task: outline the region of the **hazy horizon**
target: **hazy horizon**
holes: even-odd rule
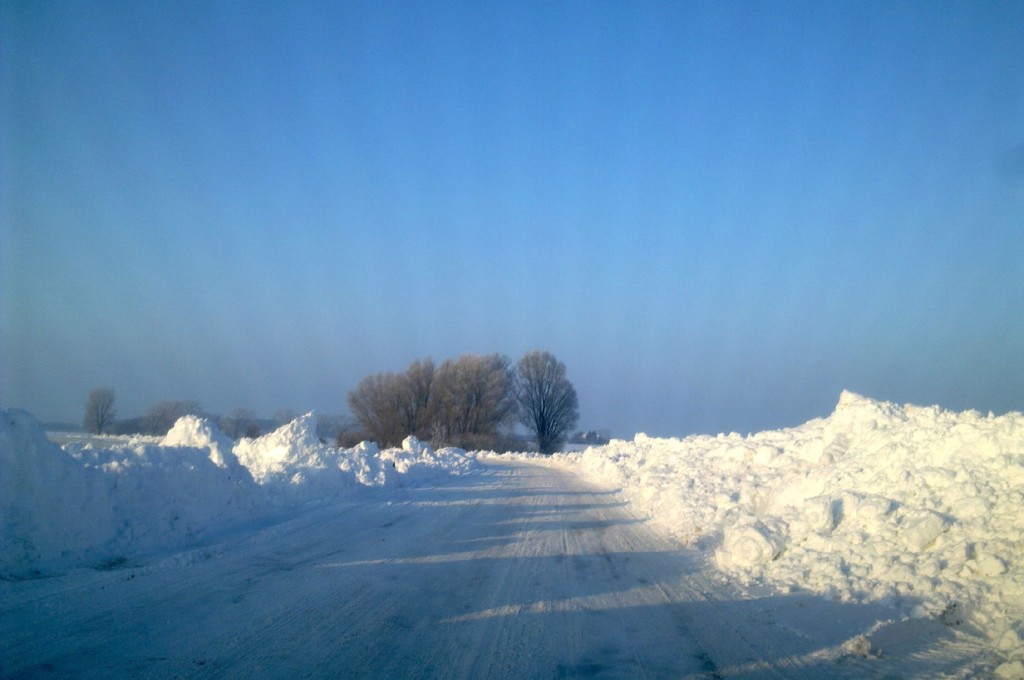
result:
[[[344,414],[346,393],[368,374],[403,370],[412,360],[498,352],[515,360],[534,348],[548,350],[565,363],[579,395],[582,428],[666,436],[782,428],[830,413],[844,388],[881,400],[1003,413],[1024,408],[1024,3],[533,3],[487,6],[471,3],[59,3],[2,1],[0,27],[0,405],[27,409],[43,421],[80,422],[89,389],[110,385],[121,417],[139,415],[161,400],[190,399],[220,414],[241,406],[268,417],[281,408]]]

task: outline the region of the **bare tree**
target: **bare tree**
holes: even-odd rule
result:
[[[417,360],[410,364],[404,375],[404,390],[402,411],[404,416],[407,433],[411,433],[421,438],[426,438],[429,434],[434,415],[433,410],[434,403],[432,399],[435,373],[435,366],[432,357],[422,361]]]
[[[557,450],[578,420],[578,401],[575,389],[567,378],[565,365],[547,351],[534,351],[527,354],[518,362],[515,377],[515,397],[518,404],[520,421],[536,435],[540,453],[550,454]]]
[[[446,360],[436,372],[433,398],[437,401],[432,428],[435,433],[443,433],[452,443],[469,448],[494,446],[498,439],[499,431],[513,421],[515,402],[512,396],[512,375],[509,358],[498,354],[485,355],[463,355],[456,361]]]
[[[381,373],[363,378],[348,395],[349,407],[354,416],[370,437],[382,447],[394,446],[401,442],[409,433],[404,410],[406,386],[401,376],[393,373]]]
[[[191,400],[180,400],[178,401],[163,401],[150,408],[143,417],[144,426],[147,432],[158,435],[165,435],[173,426],[178,419],[186,415],[198,415],[201,411],[199,403]]]
[[[381,446],[391,446],[399,444],[407,435],[414,434],[422,438],[428,438],[436,409],[434,402],[435,367],[433,359],[413,361],[404,373],[383,373],[364,378],[348,396],[349,406],[354,416],[369,436]]]
[[[227,435],[232,438],[237,439],[243,436],[249,436],[254,431],[258,433],[259,428],[255,420],[255,415],[251,410],[241,407],[236,407],[230,411],[227,415],[220,418],[219,423],[220,429]]]
[[[85,408],[84,423],[85,430],[94,434],[101,434],[105,431],[109,431],[113,425],[116,414],[115,403],[115,391],[108,387],[93,388],[88,396]]]
[[[333,440],[337,441],[342,433],[353,429],[354,424],[351,418],[346,415],[340,415],[318,414],[316,431],[321,440],[325,442]]]
[[[381,446],[397,446],[407,435],[414,434],[424,439],[429,438],[437,445],[453,443],[469,447],[494,446],[501,427],[512,424],[515,403],[511,393],[512,377],[509,358],[494,354],[485,356],[465,355],[454,361],[449,360],[436,369],[432,359],[413,362],[403,374],[383,373],[365,378],[347,395],[351,412],[368,435]]]
[[[334,441],[335,445],[339,448],[352,448],[371,438],[368,433],[360,429],[349,429],[339,432]]]

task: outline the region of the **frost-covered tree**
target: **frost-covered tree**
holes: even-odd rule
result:
[[[455,444],[468,448],[483,448],[495,446],[499,438],[500,430],[514,421],[515,401],[512,394],[513,378],[509,358],[498,354],[484,355],[463,355],[457,361],[447,360],[438,368],[434,380],[432,399],[435,403],[432,429],[435,437],[442,437]]]
[[[89,433],[100,434],[112,428],[116,415],[114,390],[108,387],[93,388],[88,396],[85,408],[84,427]]]
[[[395,446],[411,434],[438,444],[454,444],[470,447],[494,446],[500,428],[513,420],[515,403],[511,394],[512,378],[508,358],[495,354],[483,356],[464,355],[456,361],[448,360],[436,368],[432,359],[413,362],[404,373],[382,373],[364,378],[348,395],[349,408],[362,429],[381,446]]]
[[[416,360],[408,367],[404,375],[404,393],[402,401],[402,409],[407,432],[422,438],[426,437],[433,423],[434,415],[434,402],[433,398],[434,382],[436,371],[433,359],[428,357],[425,361]]]
[[[412,434],[422,437],[428,436],[434,417],[435,405],[433,398],[435,369],[433,359],[413,361],[404,373],[383,373],[365,378],[348,394],[348,401],[351,412],[368,435],[381,446],[392,446],[400,444],[405,437]]]
[[[406,386],[402,376],[394,373],[380,373],[362,379],[347,397],[350,410],[372,440],[382,447],[394,446],[400,443],[409,433],[403,408],[406,400]]]
[[[579,419],[577,394],[572,384],[566,377],[566,366],[547,351],[534,351],[525,355],[516,366],[514,391],[520,421],[535,434],[540,452],[549,455],[558,449]]]

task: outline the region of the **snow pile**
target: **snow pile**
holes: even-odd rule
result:
[[[844,391],[833,415],[795,428],[748,435],[695,436],[684,439],[654,439],[639,434],[632,442],[614,441],[605,446],[555,458],[600,484],[620,486],[636,506],[682,541],[712,553],[719,567],[744,579],[789,588],[803,588],[845,601],[887,603],[913,616],[946,616],[956,610],[955,625],[965,620],[986,631],[1011,662],[1024,658],[1024,515],[1024,414],[990,415],[881,403]]]
[[[475,461],[457,448],[436,452],[411,437],[402,448],[382,451],[369,442],[350,449],[336,449],[316,437],[316,417],[309,413],[265,436],[233,442],[208,420],[189,415],[181,418],[162,440],[131,439],[108,448],[97,448],[91,443],[69,443],[62,448],[48,439],[36,419],[22,410],[3,411],[0,424],[0,574],[22,576],[84,564],[100,564],[132,552],[169,547],[192,541],[209,529],[263,515],[276,508],[317,500],[348,497],[364,488],[428,482],[431,478],[468,471]]]
[[[337,495],[339,489],[354,487],[388,487],[406,481],[424,481],[436,475],[464,472],[470,468],[473,460],[460,449],[443,449],[437,453],[414,437],[405,438],[402,448],[380,450],[373,442],[364,442],[352,449],[339,449],[321,442],[316,434],[317,423],[313,413],[300,417],[276,431],[255,439],[242,439],[235,445],[234,452],[259,482],[278,493],[306,498]]]
[[[140,444],[136,446],[110,449],[79,448],[69,444],[67,454],[80,463],[86,473],[99,472],[106,486],[106,499],[113,517],[115,536],[108,550],[118,552],[157,548],[184,543],[208,527],[244,519],[267,509],[251,474],[234,459],[234,465],[221,464],[222,455],[195,442],[193,446]],[[198,428],[210,427],[205,423],[199,423]]]
[[[163,439],[158,443],[162,447],[185,447],[207,449],[210,460],[217,466],[237,471],[241,466],[238,458],[233,451],[234,442],[208,420],[194,416],[187,416],[179,419]]]
[[[406,479],[421,481],[427,481],[439,472],[459,474],[469,471],[476,460],[460,448],[444,448],[435,452],[431,446],[410,435],[403,442],[401,448],[388,449],[380,453],[380,458]]]
[[[25,411],[10,409],[0,413],[0,559],[1,565],[38,565],[44,568],[61,562],[70,554],[82,553],[113,538],[113,521],[107,502],[106,488],[101,475],[85,468],[48,440],[35,418]]]
[[[320,440],[316,433],[317,421],[314,413],[307,413],[275,431],[254,439],[243,438],[234,446],[234,452],[242,464],[251,471],[255,479],[273,493],[296,500],[329,497],[359,484],[378,485],[368,478],[360,478],[341,466],[350,452],[331,447]],[[365,454],[360,452],[352,454],[359,458]]]

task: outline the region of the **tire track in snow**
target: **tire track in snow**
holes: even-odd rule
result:
[[[80,571],[36,585],[28,605],[2,612],[3,677],[46,672],[82,676],[182,677],[325,676],[356,678],[711,678],[719,675],[711,658],[693,637],[687,603],[669,582],[679,579],[677,554],[630,516],[616,494],[583,486],[573,475],[530,464],[500,462],[479,474],[458,477],[442,487],[406,490],[402,500],[316,508],[282,524],[258,529],[197,552],[117,574]],[[62,617],[48,615],[58,605]]]

